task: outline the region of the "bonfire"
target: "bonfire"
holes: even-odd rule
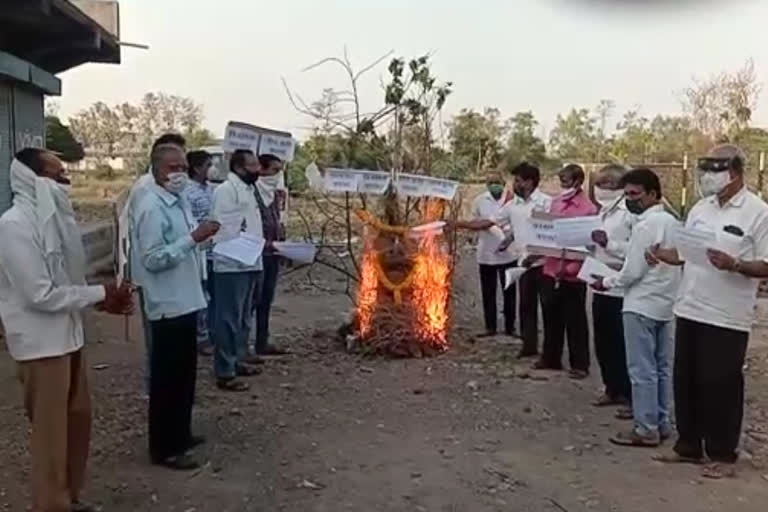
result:
[[[367,210],[360,210],[356,213],[364,225],[363,247],[354,321],[347,328],[345,337],[349,348],[355,348],[369,354],[380,354],[398,357],[417,357],[432,356],[448,350],[449,342],[451,281],[453,266],[453,247],[443,229],[447,202],[439,199],[424,199],[418,226],[408,226],[401,222],[400,206],[396,196],[392,194],[382,199],[384,207],[381,217]]]

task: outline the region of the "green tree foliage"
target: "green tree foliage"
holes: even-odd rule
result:
[[[81,160],[85,155],[82,145],[78,143],[68,127],[62,123],[60,119],[54,115],[48,115],[45,117],[46,129],[46,148],[57,153],[62,160],[66,162],[76,162]]]
[[[451,150],[456,160],[466,164],[466,176],[479,176],[486,170],[498,166],[504,153],[503,140],[507,130],[501,120],[501,112],[495,108],[487,108],[481,113],[468,109],[462,109],[448,124],[449,133],[448,138]]]
[[[506,161],[519,162],[526,160],[544,164],[547,160],[545,143],[536,133],[539,124],[534,115],[531,111],[517,113],[507,121],[506,128],[507,139],[504,151]]]
[[[556,119],[555,126],[551,132],[549,142],[551,155],[563,161],[597,161],[601,156],[602,150],[600,133],[596,116],[588,108],[573,109],[566,115],[558,114]]]

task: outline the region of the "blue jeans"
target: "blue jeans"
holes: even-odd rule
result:
[[[672,431],[670,416],[672,391],[672,356],[673,350],[671,321],[658,321],[636,313],[624,312],[623,317],[628,369],[632,388],[632,403],[635,432],[641,435],[669,435]]]
[[[262,272],[239,272],[235,273],[216,273],[213,282],[216,301],[213,337],[215,349],[214,358],[214,369],[217,379],[230,379],[235,377],[238,363],[248,354],[248,341],[252,325],[253,298],[256,287],[260,285],[262,278]]]
[[[254,304],[256,320],[256,332],[255,353],[262,353],[266,350],[269,344],[269,321],[279,273],[280,257],[272,255],[265,255],[263,258],[264,269],[262,286],[256,287],[255,294]]]
[[[206,309],[201,310],[198,314],[197,323],[197,341],[198,347],[203,347],[213,345],[212,337],[212,333],[214,329],[214,315],[213,311],[215,306],[213,290],[213,275],[212,260],[207,260],[207,280],[203,282],[203,288],[208,305]]]
[[[151,369],[152,337],[152,330],[151,325],[146,315],[143,289],[138,289],[139,300],[139,304],[143,330],[145,346],[145,390],[148,395],[150,391]]]

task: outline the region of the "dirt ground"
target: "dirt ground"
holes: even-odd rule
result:
[[[737,479],[714,482],[700,479],[694,467],[666,467],[653,462],[649,450],[614,448],[607,437],[627,425],[613,419],[611,410],[596,410],[588,405],[599,389],[597,369],[588,382],[576,383],[557,373],[533,373],[514,359],[517,342],[509,339],[474,341],[472,335],[482,327],[473,259],[465,256],[456,282],[451,352],[438,358],[419,360],[367,360],[345,353],[333,335],[349,310],[349,300],[338,291],[344,287],[332,274],[318,273],[314,282],[327,289],[317,290],[298,272],[283,278],[273,318],[275,338],[295,351],[294,356],[270,362],[262,375],[253,379],[252,393],[226,395],[213,389],[210,361],[201,360],[194,428],[210,440],[198,453],[208,463],[196,473],[174,473],[149,465],[146,447],[146,405],[142,386],[144,355],[138,324],[133,318],[129,331],[131,342],[125,343],[123,320],[95,315],[89,316],[88,352],[95,409],[93,449],[86,498],[107,512],[152,511],[204,512],[277,511],[314,512],[369,511],[554,511],[689,512],[731,510],[763,511],[768,494],[768,338],[762,325],[752,338],[748,376],[748,402],[742,461]],[[0,510],[23,511],[27,505],[28,435],[13,364],[5,352],[0,357]]]

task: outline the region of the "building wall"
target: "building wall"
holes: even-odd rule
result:
[[[25,84],[8,80],[0,80],[0,214],[11,206],[11,198],[9,178],[9,168],[13,154],[26,147],[34,147],[43,148],[45,144],[45,132],[43,95],[40,91]]]

